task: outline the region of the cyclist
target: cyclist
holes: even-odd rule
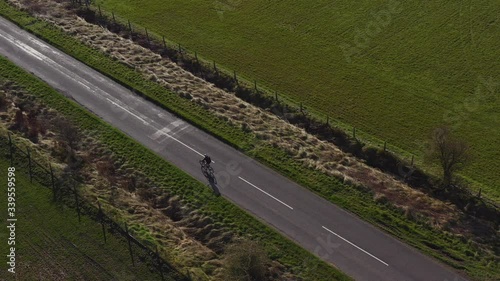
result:
[[[203,162],[204,160],[206,164],[208,167],[211,163],[212,162],[210,156],[209,158],[208,154],[205,154],[204,157]]]

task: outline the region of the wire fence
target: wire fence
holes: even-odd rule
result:
[[[385,141],[371,137],[355,127],[344,124],[332,119],[328,116],[315,111],[304,103],[295,101],[267,88],[259,86],[256,80],[251,81],[240,76],[235,72],[220,67],[216,62],[204,59],[195,51],[191,51],[180,44],[172,41],[145,28],[115,14],[104,10],[92,0],[68,0],[81,9],[76,12],[89,22],[101,25],[113,32],[129,38],[137,44],[173,61],[183,68],[222,89],[228,90],[243,100],[261,108],[269,111],[288,122],[304,129],[309,133],[321,139],[332,143],[344,151],[353,155],[363,160],[369,165],[401,178],[409,185],[417,189],[432,193],[435,188],[434,177],[414,165],[415,159],[414,155]],[[472,200],[478,200],[498,213],[500,208],[496,202],[472,192],[469,188],[459,187],[455,190],[461,193],[456,197],[460,204]]]
[[[314,110],[306,101],[296,101],[271,89],[259,85],[258,81],[243,77],[234,70],[229,70],[222,67],[213,60],[205,59],[196,52],[189,49],[179,43],[174,42],[143,27],[115,14],[101,9],[100,5],[93,5],[93,1],[69,0],[75,5],[80,8],[77,12],[79,16],[91,23],[100,25],[115,33],[119,34],[152,51],[175,62],[181,67],[222,89],[232,92],[238,97],[256,106],[270,111],[279,117],[292,124],[300,126],[310,133],[324,139],[333,132],[334,136],[343,143],[335,142],[341,149],[351,152],[352,146],[348,140],[354,140],[361,143],[371,144],[405,157],[409,159],[413,158],[411,154],[387,142],[372,137],[355,127],[350,126]],[[327,134],[317,128],[333,128]],[[334,141],[330,137],[329,141]]]
[[[258,81],[243,77],[234,70],[230,70],[223,68],[214,61],[203,58],[198,53],[168,39],[130,21],[111,12],[101,9],[100,5],[93,5],[92,1],[70,0],[73,4],[85,8],[78,11],[78,15],[90,22],[98,24],[116,33],[124,35],[140,45],[168,58],[195,75],[215,84],[218,88],[227,89],[235,93],[238,97],[259,107],[270,110],[278,116],[295,125],[311,124],[311,126],[302,126],[308,129],[320,124],[341,128],[344,135],[365,143],[374,144],[387,150],[391,150],[407,157],[411,155],[406,152],[381,140],[375,139],[357,128],[343,123],[315,110],[304,101],[296,101],[287,96],[279,95],[277,91],[272,90],[258,84]],[[303,115],[307,121],[300,119],[287,117],[296,113]]]
[[[173,41],[125,18],[119,16],[113,12],[109,12],[103,9],[92,0],[69,0],[74,4],[86,8],[87,14],[80,11],[80,15],[90,22],[98,24],[116,33],[126,34],[130,39],[155,52],[166,56],[194,74],[216,85],[220,88],[234,91],[237,96],[262,108],[269,108],[272,103],[279,102],[286,106],[285,111],[290,113],[297,112],[305,113],[319,122],[335,126],[341,128],[353,137],[361,141],[382,146],[401,154],[409,155],[406,151],[374,137],[353,126],[344,123],[314,109],[312,104],[309,104],[307,99],[301,100],[294,99],[289,96],[280,94],[276,91],[261,84],[255,79],[238,74],[236,70],[227,69],[215,61],[201,57],[197,51],[191,50],[179,43]],[[275,114],[286,117],[285,113],[276,111]]]
[[[99,202],[95,205],[88,201],[79,194],[78,189],[83,183],[73,179],[69,182],[58,176],[50,164],[43,164],[38,161],[34,160],[29,149],[23,149],[14,143],[14,142],[9,132],[8,136],[0,135],[0,156],[10,161],[10,166],[14,167],[28,176],[31,182],[35,181],[44,186],[51,189],[54,201],[61,202],[73,208],[76,212],[80,220],[83,215],[87,216],[101,224],[102,228],[102,236],[105,243],[109,232],[127,240],[132,266],[140,262],[148,265],[157,272],[161,280],[191,280],[189,273],[186,276],[174,268],[159,255],[158,247],[146,242],[138,240],[129,229],[126,223],[123,226],[116,222],[104,212]]]

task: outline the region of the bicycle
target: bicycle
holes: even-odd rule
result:
[[[201,170],[204,176],[209,179],[213,179],[214,177],[214,171],[212,167],[203,159],[199,161],[201,168]]]

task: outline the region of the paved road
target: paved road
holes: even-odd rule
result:
[[[0,54],[37,76],[66,96],[74,100],[104,120],[138,141],[200,181],[207,182],[198,162],[204,152],[209,152],[213,157],[217,188],[223,196],[273,227],[305,248],[358,280],[393,280],[452,281],[465,280],[450,269],[399,241],[266,167],[252,160],[236,150],[160,108],[144,100],[97,72],[40,40],[0,17]]]

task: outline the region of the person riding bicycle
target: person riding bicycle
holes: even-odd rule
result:
[[[210,157],[206,154],[205,153],[203,161],[205,161],[205,162],[208,167],[211,163],[212,162]]]

